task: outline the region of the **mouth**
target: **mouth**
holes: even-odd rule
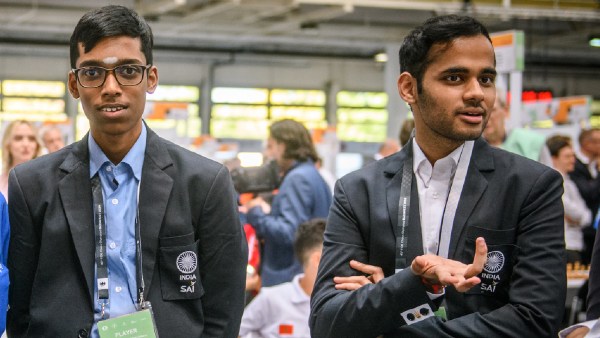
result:
[[[108,106],[104,106],[100,107],[100,110],[104,112],[112,113],[120,111],[126,109],[126,106],[120,105],[106,105]]]
[[[464,121],[470,124],[477,124],[482,123],[484,115],[484,111],[480,109],[469,109],[459,112],[459,117]]]

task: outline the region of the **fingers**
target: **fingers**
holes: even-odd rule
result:
[[[350,263],[351,268],[364,273],[368,275],[367,278],[371,280],[372,282],[377,283],[385,277],[383,271],[380,267],[372,265],[365,264],[355,260],[351,260]]]
[[[364,276],[350,276],[348,277],[334,277],[335,288],[339,290],[347,290],[352,291],[357,289],[372,282],[366,277]]]
[[[478,277],[471,277],[471,278],[464,280],[464,279],[460,282],[456,284],[453,285],[454,287],[457,291],[462,293],[467,291],[473,287],[479,284],[481,281]]]
[[[475,254],[474,256],[473,263],[468,265],[464,273],[465,278],[470,278],[478,275],[482,271],[485,264],[487,260],[487,246],[483,237],[477,237],[476,242]]]

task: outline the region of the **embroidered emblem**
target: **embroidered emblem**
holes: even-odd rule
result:
[[[191,251],[185,251],[178,256],[176,260],[176,264],[179,271],[187,274],[192,273],[196,270],[197,266],[197,256],[195,252]]]
[[[486,272],[493,273],[497,273],[503,268],[505,260],[505,258],[502,252],[498,251],[493,251],[488,253],[487,257],[487,261],[482,269],[486,271]]]

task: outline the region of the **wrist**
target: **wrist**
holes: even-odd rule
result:
[[[427,292],[434,294],[440,294],[444,292],[445,286],[441,284],[437,284],[429,282],[428,280],[423,277],[421,277],[421,281],[422,283],[425,287]]]

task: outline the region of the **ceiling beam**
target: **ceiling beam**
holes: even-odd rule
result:
[[[536,19],[541,18],[559,20],[567,20],[596,22],[600,21],[600,12],[588,9],[561,8],[517,7],[513,2],[509,7],[505,7],[506,3],[499,5],[471,5],[472,14],[491,17],[509,18]],[[299,5],[335,5],[349,7],[381,8],[396,9],[419,10],[433,11],[440,14],[458,14],[464,12],[463,4],[456,2],[446,2],[440,1],[434,2],[420,1],[388,0],[293,0],[294,4]]]

